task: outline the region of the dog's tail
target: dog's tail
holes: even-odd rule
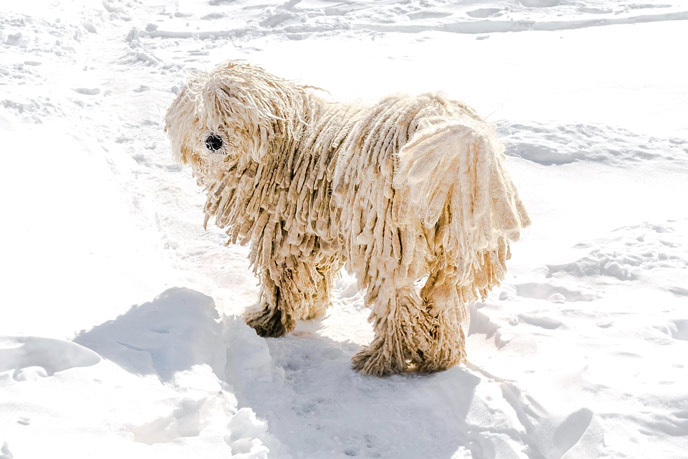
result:
[[[464,304],[486,296],[488,290],[502,280],[506,269],[505,262],[510,257],[509,242],[519,239],[521,229],[529,224],[530,220],[505,167],[504,147],[497,141],[492,127],[486,123],[471,120],[465,123],[444,124],[424,129],[416,133],[399,152],[399,162],[394,181],[394,188],[408,192],[409,212],[421,221],[435,262],[442,273],[449,273],[456,283],[459,297]]]

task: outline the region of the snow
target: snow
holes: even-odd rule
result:
[[[523,0],[374,2],[181,0],[177,2],[112,0],[102,2],[38,0],[0,3],[0,131],[5,161],[0,169],[2,300],[0,308],[0,459],[58,457],[420,458],[688,458],[688,209],[684,204],[688,174],[688,64],[680,52],[688,37],[688,8],[680,1]],[[190,69],[208,69],[227,59],[245,59],[289,79],[323,88],[332,99],[372,101],[392,92],[440,91],[471,104],[496,125],[507,147],[510,170],[534,222],[514,248],[507,280],[485,301],[472,306],[467,363],[438,374],[369,378],[349,370],[349,358],[373,336],[355,279],[343,273],[326,318],[298,324],[295,333],[280,339],[260,339],[237,315],[256,301],[257,288],[242,247],[225,247],[221,231],[201,229],[203,197],[187,171],[172,161],[161,118]]]

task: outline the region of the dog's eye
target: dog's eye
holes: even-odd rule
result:
[[[223,143],[222,138],[214,134],[211,134],[206,138],[205,143],[207,149],[212,151],[216,151],[222,148]]]

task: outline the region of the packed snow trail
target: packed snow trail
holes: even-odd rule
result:
[[[0,457],[180,457],[306,458],[385,457],[678,458],[688,450],[688,390],[685,386],[688,343],[688,211],[681,204],[688,173],[688,70],[674,50],[688,38],[685,6],[678,2],[579,2],[538,0],[499,2],[322,2],[150,2],[107,0],[101,4],[46,2],[38,10],[34,3],[0,5],[0,131],[6,156],[0,175],[5,223],[0,245],[7,280],[0,315]],[[162,123],[164,112],[191,68],[207,69],[227,59],[247,59],[279,75],[329,90],[333,99],[371,101],[393,91],[416,92],[439,89],[468,102],[495,122],[506,144],[510,170],[534,220],[532,228],[515,247],[508,280],[485,301],[474,305],[468,340],[469,363],[439,374],[368,378],[350,370],[349,358],[373,335],[354,279],[344,274],[337,284],[332,308],[324,319],[300,323],[295,332],[282,339],[261,339],[235,315],[254,303],[258,293],[242,247],[225,247],[221,231],[202,229],[202,196],[187,171],[172,162]]]

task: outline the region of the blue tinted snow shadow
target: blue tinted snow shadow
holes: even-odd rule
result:
[[[152,301],[132,307],[129,311],[113,320],[104,323],[78,335],[74,342],[91,349],[130,372],[138,374],[155,374],[165,381],[171,379],[175,372],[187,370],[197,364],[209,364],[219,375],[223,371],[225,356],[225,349],[221,323],[212,298],[196,291],[184,288],[172,288],[164,292]]]

